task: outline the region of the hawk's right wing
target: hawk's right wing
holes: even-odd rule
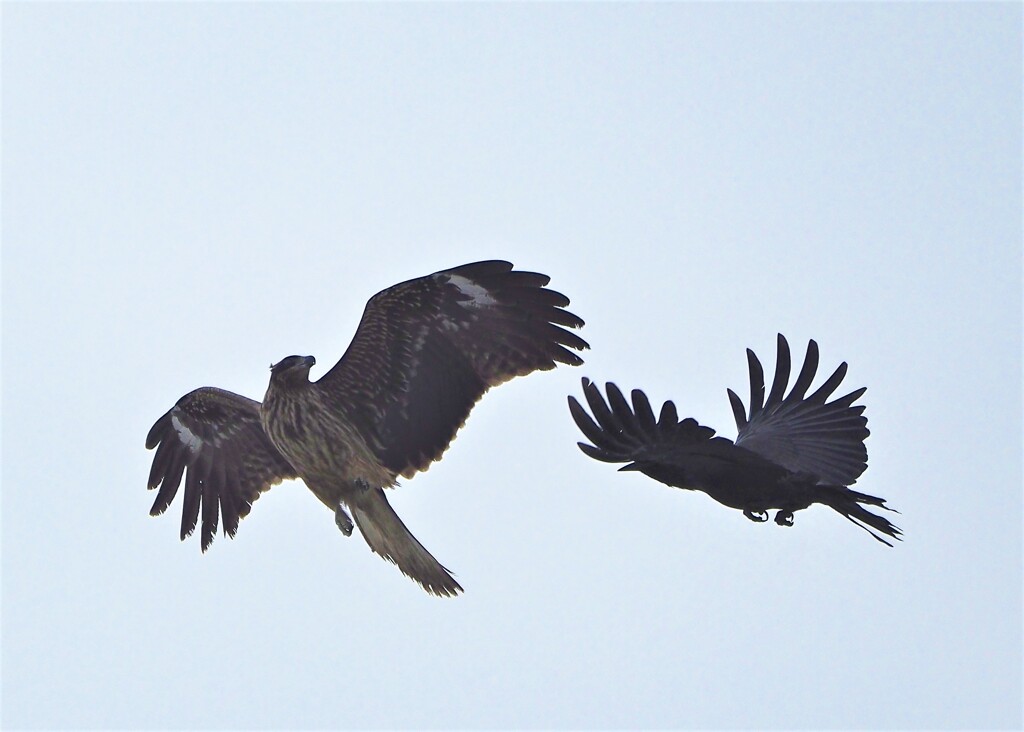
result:
[[[185,483],[180,539],[184,540],[195,528],[202,512],[201,548],[204,552],[212,542],[218,526],[218,504],[225,534],[234,537],[240,520],[247,515],[259,494],[285,479],[297,477],[296,471],[272,444],[262,428],[259,402],[221,389],[205,387],[193,391],[183,397],[153,425],[146,439],[146,449],[157,448],[148,483],[149,489],[160,488],[150,513],[155,516],[163,513],[174,499],[184,473]]]

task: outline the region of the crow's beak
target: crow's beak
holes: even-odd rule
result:
[[[632,462],[618,469],[618,472],[637,471],[641,470],[640,466],[636,462]]]

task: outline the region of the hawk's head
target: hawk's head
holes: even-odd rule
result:
[[[271,383],[283,386],[291,386],[305,384],[309,381],[309,370],[315,363],[315,358],[311,356],[303,356],[291,355],[271,366]]]

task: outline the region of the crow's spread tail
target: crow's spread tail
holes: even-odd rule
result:
[[[861,504],[876,506],[895,513],[899,512],[886,506],[884,499],[858,492],[842,486],[826,485],[818,487],[822,494],[818,501],[832,508],[856,525],[864,529],[875,539],[891,547],[893,544],[874,533],[872,529],[901,542],[902,530],[888,520],[865,509]]]

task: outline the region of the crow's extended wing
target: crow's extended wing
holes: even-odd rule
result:
[[[596,460],[613,463],[636,461],[669,461],[684,452],[686,447],[708,442],[716,435],[713,429],[700,425],[692,418],[679,421],[674,402],[665,401],[657,420],[647,397],[640,389],[631,390],[631,406],[614,383],[606,383],[607,403],[596,385],[584,376],[582,383],[585,397],[593,415],[593,419],[573,396],[567,397],[570,411],[578,427],[593,444],[577,443],[583,452]]]
[[[826,402],[843,380],[847,370],[845,361],[811,396],[805,396],[815,376],[818,364],[818,347],[815,341],[810,341],[801,371],[788,395],[784,395],[789,381],[791,365],[789,346],[785,338],[779,333],[777,364],[771,390],[765,401],[764,371],[756,355],[748,348],[747,353],[750,376],[750,407],[748,416],[739,397],[730,389],[728,394],[738,429],[736,443],[793,471],[815,475],[820,482],[846,486],[853,484],[866,468],[867,454],[864,442],[869,433],[863,405],[851,406],[867,389],[861,388],[831,402]]]

